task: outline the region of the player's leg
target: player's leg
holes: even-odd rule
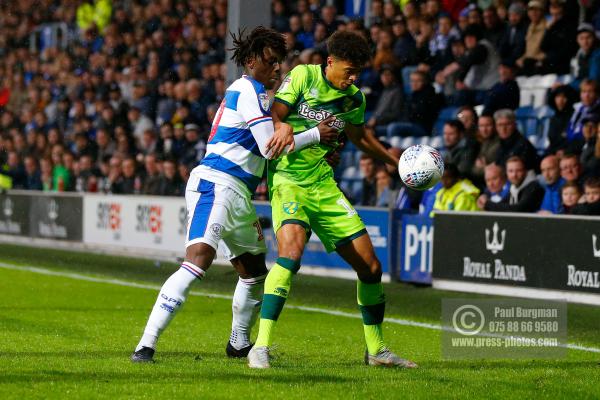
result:
[[[195,180],[191,177],[186,190],[186,200],[189,218],[185,260],[177,271],[170,276],[162,286],[149,317],[141,339],[131,357],[132,361],[139,362],[151,362],[159,337],[179,310],[183,306],[193,282],[197,280],[201,280],[213,261],[223,228],[224,218],[227,214],[226,208],[219,202],[215,203],[215,197],[221,197],[215,190],[215,183]]]
[[[271,346],[273,338],[273,330],[290,292],[292,277],[299,270],[301,258],[307,238],[310,233],[310,227],[305,208],[309,203],[305,197],[304,189],[293,185],[281,186],[271,189],[273,224],[278,243],[278,258],[268,274],[266,279],[257,340],[248,357],[250,368],[269,368],[268,348]]]
[[[357,299],[363,318],[363,325],[368,352],[367,361],[370,361],[373,356],[384,353],[386,360],[390,358],[384,344],[381,326],[383,320],[385,307],[385,298],[381,281],[382,272],[381,265],[375,254],[370,238],[363,223],[358,214],[339,189],[334,179],[321,181],[318,186],[319,200],[318,211],[311,215],[312,226],[328,252],[336,250],[352,267],[358,274],[357,291]],[[398,357],[394,355],[396,362]]]
[[[223,253],[230,261],[240,276],[233,296],[232,305],[232,328],[230,338],[226,347],[226,354],[231,357],[246,357],[252,345],[250,341],[251,329],[255,322],[259,312],[262,301],[265,277],[268,271],[265,264],[265,255],[267,250],[263,233],[255,208],[250,198],[230,190],[231,211],[229,216],[232,233],[223,239],[221,243],[221,249]]]
[[[239,277],[233,297],[232,304],[232,326],[230,338],[226,348],[226,354],[231,357],[246,357],[252,346],[250,339],[251,330],[257,318],[261,308],[264,286],[264,282],[268,271],[265,264],[265,253],[254,255],[250,253],[245,253],[231,261],[238,273]]]
[[[384,344],[382,326],[385,310],[385,297],[381,281],[382,273],[381,265],[375,254],[369,235],[366,233],[357,237],[347,243],[337,247],[337,251],[353,268],[356,272],[358,277],[357,284],[357,300],[362,316],[367,351],[365,355],[365,362],[369,365],[395,366],[409,368],[416,368],[416,364],[408,360],[403,359],[390,352]]]

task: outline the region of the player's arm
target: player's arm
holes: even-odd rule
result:
[[[321,143],[326,145],[333,146],[336,144],[338,133],[337,129],[330,126],[331,123],[335,120],[335,116],[330,116],[315,127],[297,134],[294,137],[296,143],[295,152],[311,144]],[[288,105],[278,101],[275,101],[271,108],[271,112],[276,132],[278,129],[287,130],[293,134],[293,128],[288,124],[283,122],[289,113],[289,109]]]
[[[353,142],[360,150],[380,160],[392,165],[397,166],[400,160],[387,151],[387,150],[377,139],[373,134],[365,130],[363,125],[354,125],[348,122],[344,128],[349,140]]]

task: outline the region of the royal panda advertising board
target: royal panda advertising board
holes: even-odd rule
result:
[[[462,287],[456,283],[470,283],[496,285],[511,287],[573,292],[600,296],[600,217],[543,216],[534,214],[462,212],[437,212],[434,221],[435,230],[434,237],[433,273],[434,287],[445,288]],[[499,290],[490,290],[489,293],[495,293]],[[468,291],[469,285],[462,285]]]

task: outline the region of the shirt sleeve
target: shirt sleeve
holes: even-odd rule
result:
[[[264,90],[257,90],[252,83],[248,81],[243,90],[241,90],[237,101],[237,109],[248,126],[257,144],[262,155],[267,158],[266,147],[267,141],[273,136],[274,130],[273,124],[270,112],[270,101],[267,94]]]
[[[360,105],[349,115],[348,122],[354,125],[360,126],[364,124],[365,122],[364,118],[366,106],[366,102],[364,94],[360,90],[354,95],[360,98]]]
[[[304,65],[300,65],[291,70],[284,79],[275,96],[275,100],[287,105],[287,106],[291,108],[302,94],[308,79],[308,67]]]

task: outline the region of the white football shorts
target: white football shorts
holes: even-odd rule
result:
[[[225,185],[202,179],[196,174],[191,174],[187,184],[185,196],[188,214],[188,222],[186,238],[186,248],[196,243],[206,243],[230,260],[245,253],[258,254],[267,252],[263,233],[253,204],[248,196],[244,196]]]

